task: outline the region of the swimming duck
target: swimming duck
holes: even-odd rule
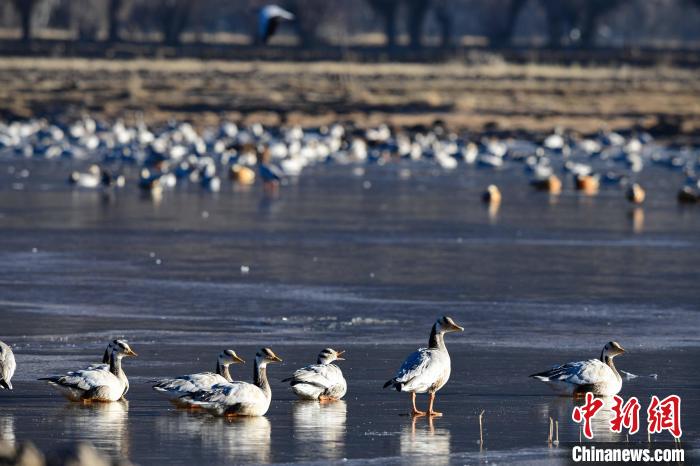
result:
[[[293,392],[301,399],[325,401],[339,400],[344,396],[347,390],[347,384],[340,368],[332,362],[345,359],[341,357],[345,351],[337,351],[331,348],[325,348],[319,355],[316,364],[309,365],[299,369],[290,377],[282,380],[282,382],[290,382]]]
[[[109,368],[99,367],[89,367],[85,369],[71,372],[63,376],[55,376],[38,379],[47,381],[52,385],[56,386],[69,400],[74,401],[92,402],[93,401],[104,402],[119,401],[126,392],[126,385],[124,381],[126,377],[121,366],[121,361],[124,356],[137,356],[125,340],[115,340],[111,355]]]
[[[263,348],[256,353],[254,373],[254,383],[238,382],[230,382],[213,385],[210,390],[203,390],[181,397],[182,402],[189,405],[202,407],[218,415],[231,416],[262,416],[268,411],[271,400],[271,391],[266,372],[268,364],[282,361],[270,348]]]
[[[531,185],[538,190],[543,191],[547,191],[553,194],[560,194],[562,187],[562,182],[555,174],[551,174],[545,178],[537,178],[531,181]]]
[[[582,191],[586,194],[592,195],[597,193],[600,185],[599,176],[594,174],[589,174],[587,175],[574,175],[574,178],[576,189]]]
[[[641,204],[644,202],[646,194],[643,188],[637,183],[633,183],[627,191],[626,196],[629,201],[636,204]]]
[[[174,378],[167,378],[156,380],[153,389],[168,396],[173,402],[177,402],[180,397],[203,390],[208,390],[217,384],[233,382],[229,370],[230,364],[246,363],[232,349],[226,349],[217,356],[216,372],[205,372],[185,375]]]
[[[98,165],[94,164],[89,167],[87,172],[82,173],[77,171],[71,173],[68,180],[69,184],[77,186],[81,188],[92,189],[99,187],[102,182],[102,171]]]
[[[587,392],[591,392],[598,396],[615,396],[622,388],[622,379],[613,362],[614,357],[626,352],[617,342],[611,341],[604,346],[599,359],[593,359],[585,361],[571,362],[540,373],[532,374],[531,377],[544,382],[560,394],[566,395],[581,396]]]
[[[230,172],[230,178],[235,181],[243,185],[252,185],[255,181],[255,171],[248,167],[241,165],[236,164],[231,167]]]
[[[500,190],[497,186],[492,184],[488,186],[486,190],[482,194],[482,200],[487,203],[495,204],[499,204],[502,198]]]
[[[410,392],[412,397],[412,415],[417,416],[426,415],[426,412],[420,411],[416,408],[416,393],[429,393],[429,408],[427,414],[431,416],[439,416],[443,414],[433,410],[433,406],[436,392],[442,388],[448,381],[451,370],[451,361],[444,340],[445,333],[463,331],[464,328],[456,324],[452,318],[444,316],[436,320],[431,330],[428,347],[420,349],[408,356],[395,376],[384,384],[384,389],[392,385],[397,391]]]
[[[7,389],[12,390],[13,388],[11,381],[16,368],[16,364],[13,352],[10,346],[1,341],[0,342],[0,389]]]
[[[677,198],[679,203],[695,203],[700,201],[700,195],[693,188],[688,186],[684,186],[678,193]]]

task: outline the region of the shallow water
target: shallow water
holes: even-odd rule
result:
[[[263,199],[258,189],[225,188],[214,196],[183,185],[157,201],[142,196],[132,184],[109,200],[94,192],[74,191],[63,183],[72,166],[66,163],[45,164],[13,159],[0,164],[0,339],[13,344],[19,365],[12,392],[0,392],[0,438],[13,441],[31,440],[49,450],[66,441],[86,438],[113,456],[125,456],[140,464],[295,462],[349,460],[403,463],[429,454],[434,464],[522,461],[563,463],[569,450],[547,446],[549,416],[559,421],[561,442],[578,442],[579,427],[570,420],[573,401],[552,396],[546,387],[526,376],[556,363],[598,356],[603,343],[615,338],[629,351],[618,359],[618,367],[641,377],[625,382],[622,395],[639,397],[644,408],[650,396],[677,393],[683,397],[683,438],[686,449],[700,447],[699,323],[700,208],[678,208],[674,195],[683,175],[652,166],[641,174],[649,199],[643,208],[632,209],[617,188],[608,188],[592,199],[567,190],[556,199],[530,190],[518,166],[499,171],[464,169],[447,175],[416,163],[408,180],[398,176],[398,167],[369,167],[363,177],[352,176],[350,167],[316,166],[283,190],[278,200]],[[229,346],[251,362],[256,348],[270,345],[285,363],[270,369],[274,400],[266,418],[231,421],[175,410],[146,384],[153,377],[213,369],[217,352]],[[426,343],[431,324],[441,314],[451,314],[467,331],[446,337],[453,362],[452,379],[438,395],[436,407],[446,415],[433,421],[406,417],[409,397],[380,388],[410,351]],[[131,382],[128,404],[85,407],[68,404],[35,378],[72,369],[99,359],[108,339],[126,336],[141,356],[125,363]],[[322,405],[297,402],[281,380],[298,366],[311,362],[325,345],[348,350],[343,366],[350,388],[345,402]],[[501,187],[505,201],[496,213],[477,202],[480,190],[493,181]],[[233,367],[234,377],[250,379],[251,364]],[[19,181],[4,168],[28,168],[31,176]],[[478,415],[484,409],[484,449],[480,451]],[[597,440],[623,441],[599,427]],[[630,441],[646,441],[646,434],[636,434]]]

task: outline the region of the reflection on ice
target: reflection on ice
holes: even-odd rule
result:
[[[451,438],[450,430],[445,429],[435,428],[433,417],[413,417],[410,425],[403,427],[400,437],[400,456],[413,456],[430,457],[430,462],[431,466],[447,465],[451,462],[449,457],[451,450],[450,444]]]
[[[129,458],[128,411],[129,407],[128,400],[108,403],[95,403],[87,405],[73,403],[67,404],[65,409],[59,415],[65,417],[65,428],[69,435],[79,439],[88,441],[107,454],[115,458]]]
[[[176,437],[185,437],[184,442],[188,442],[198,438],[202,447],[207,452],[220,458],[219,462],[244,463],[265,463],[270,461],[271,450],[270,446],[271,434],[271,425],[266,417],[245,417],[235,418],[231,420],[209,416],[205,414],[194,414],[186,412],[177,412],[172,415],[162,416],[157,419],[156,426],[160,434],[171,438]]]
[[[339,459],[345,457],[345,445],[347,406],[345,400],[326,403],[321,403],[313,401],[298,401],[294,403],[293,410],[294,432],[300,452],[300,457],[306,459]]]
[[[538,424],[541,430],[543,442],[547,439],[549,431],[549,418],[559,422],[560,432],[560,440],[565,442],[572,441],[588,441],[582,436],[581,425],[574,422],[571,416],[575,406],[581,406],[586,402],[582,399],[575,399],[567,397],[555,397],[549,402],[538,405],[538,413],[542,422]],[[612,432],[610,428],[610,422],[614,416],[612,409],[614,402],[613,397],[597,397],[605,403],[592,419],[593,442],[617,442],[625,440],[625,434]],[[569,426],[568,432],[564,432]]]
[[[2,414],[0,417],[0,441],[14,447],[16,441],[15,434],[14,420],[14,416],[7,414],[8,415]]]

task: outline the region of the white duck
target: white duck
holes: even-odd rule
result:
[[[12,390],[11,378],[13,377],[16,368],[16,364],[13,352],[10,346],[1,341],[0,342],[0,389],[7,389]]]
[[[204,372],[180,376],[175,378],[165,378],[156,380],[152,388],[157,391],[165,395],[177,404],[180,397],[203,390],[210,390],[214,385],[233,382],[229,370],[230,364],[245,363],[232,349],[226,349],[217,356],[216,372]]]
[[[70,401],[77,401],[90,402],[95,401],[104,402],[119,401],[127,391],[126,376],[121,366],[123,356],[137,356],[125,340],[116,340],[112,343],[113,347],[108,368],[103,365],[91,366],[85,369],[71,372],[62,376],[55,376],[38,379],[46,380],[52,385],[56,386]]]
[[[451,364],[450,357],[444,342],[444,333],[463,331],[464,328],[456,324],[452,318],[445,316],[438,319],[432,327],[428,347],[420,349],[408,356],[395,376],[384,384],[384,388],[392,386],[398,391],[412,393],[412,415],[421,416],[427,414],[416,408],[416,393],[429,393],[429,405],[428,416],[439,416],[443,414],[433,410],[433,406],[436,392],[442,388],[448,381],[451,371]]]
[[[332,362],[345,359],[341,357],[345,351],[337,351],[330,348],[325,348],[319,355],[316,364],[306,366],[295,371],[291,377],[282,380],[282,382],[290,382],[293,392],[301,399],[327,401],[339,400],[346,394],[347,388],[347,384],[340,368]]]
[[[201,407],[219,415],[232,416],[263,416],[269,408],[271,400],[271,391],[267,377],[266,370],[268,364],[282,361],[270,348],[263,348],[256,353],[254,373],[254,383],[239,382],[225,383],[215,385],[209,390],[204,390],[181,397],[182,401],[187,404]]]
[[[591,392],[598,396],[614,396],[622,389],[622,379],[613,362],[614,357],[626,351],[616,342],[612,341],[605,345],[599,359],[593,359],[585,361],[571,362],[560,366],[556,366],[549,370],[529,376],[544,382],[560,394],[572,396],[581,396],[587,392]]]

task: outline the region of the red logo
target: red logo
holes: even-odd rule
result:
[[[639,428],[639,414],[641,406],[637,398],[636,397],[632,397],[625,403],[621,397],[615,395],[613,398],[615,403],[612,409],[615,416],[610,422],[612,432],[620,433],[623,427],[628,429],[629,434],[634,434],[638,432]]]
[[[586,395],[586,401],[584,405],[575,407],[572,413],[572,419],[577,423],[584,422],[583,432],[587,439],[593,439],[592,425],[591,427],[591,420],[599,410],[603,407],[604,403],[600,399],[596,399],[592,393],[588,392]]]
[[[680,410],[681,400],[679,396],[675,395],[671,395],[661,400],[656,396],[652,396],[650,405],[647,410],[648,428],[648,433],[659,433],[667,429],[675,438],[680,438],[682,434],[680,419]]]
[[[652,396],[647,412],[647,429],[650,434],[668,431],[676,438],[682,437],[680,406],[682,401],[678,395],[671,395],[661,400],[656,396]],[[625,402],[620,396],[613,396],[614,403],[611,409],[614,416],[609,423],[612,432],[621,433],[623,428],[628,429],[629,434],[636,434],[640,428],[639,417],[641,405],[637,397],[631,397]],[[571,418],[577,423],[583,423],[583,433],[587,439],[593,439],[592,424],[592,419],[603,407],[605,403],[601,399],[595,398],[593,394],[588,392],[585,398],[585,403],[581,406],[574,407]]]

